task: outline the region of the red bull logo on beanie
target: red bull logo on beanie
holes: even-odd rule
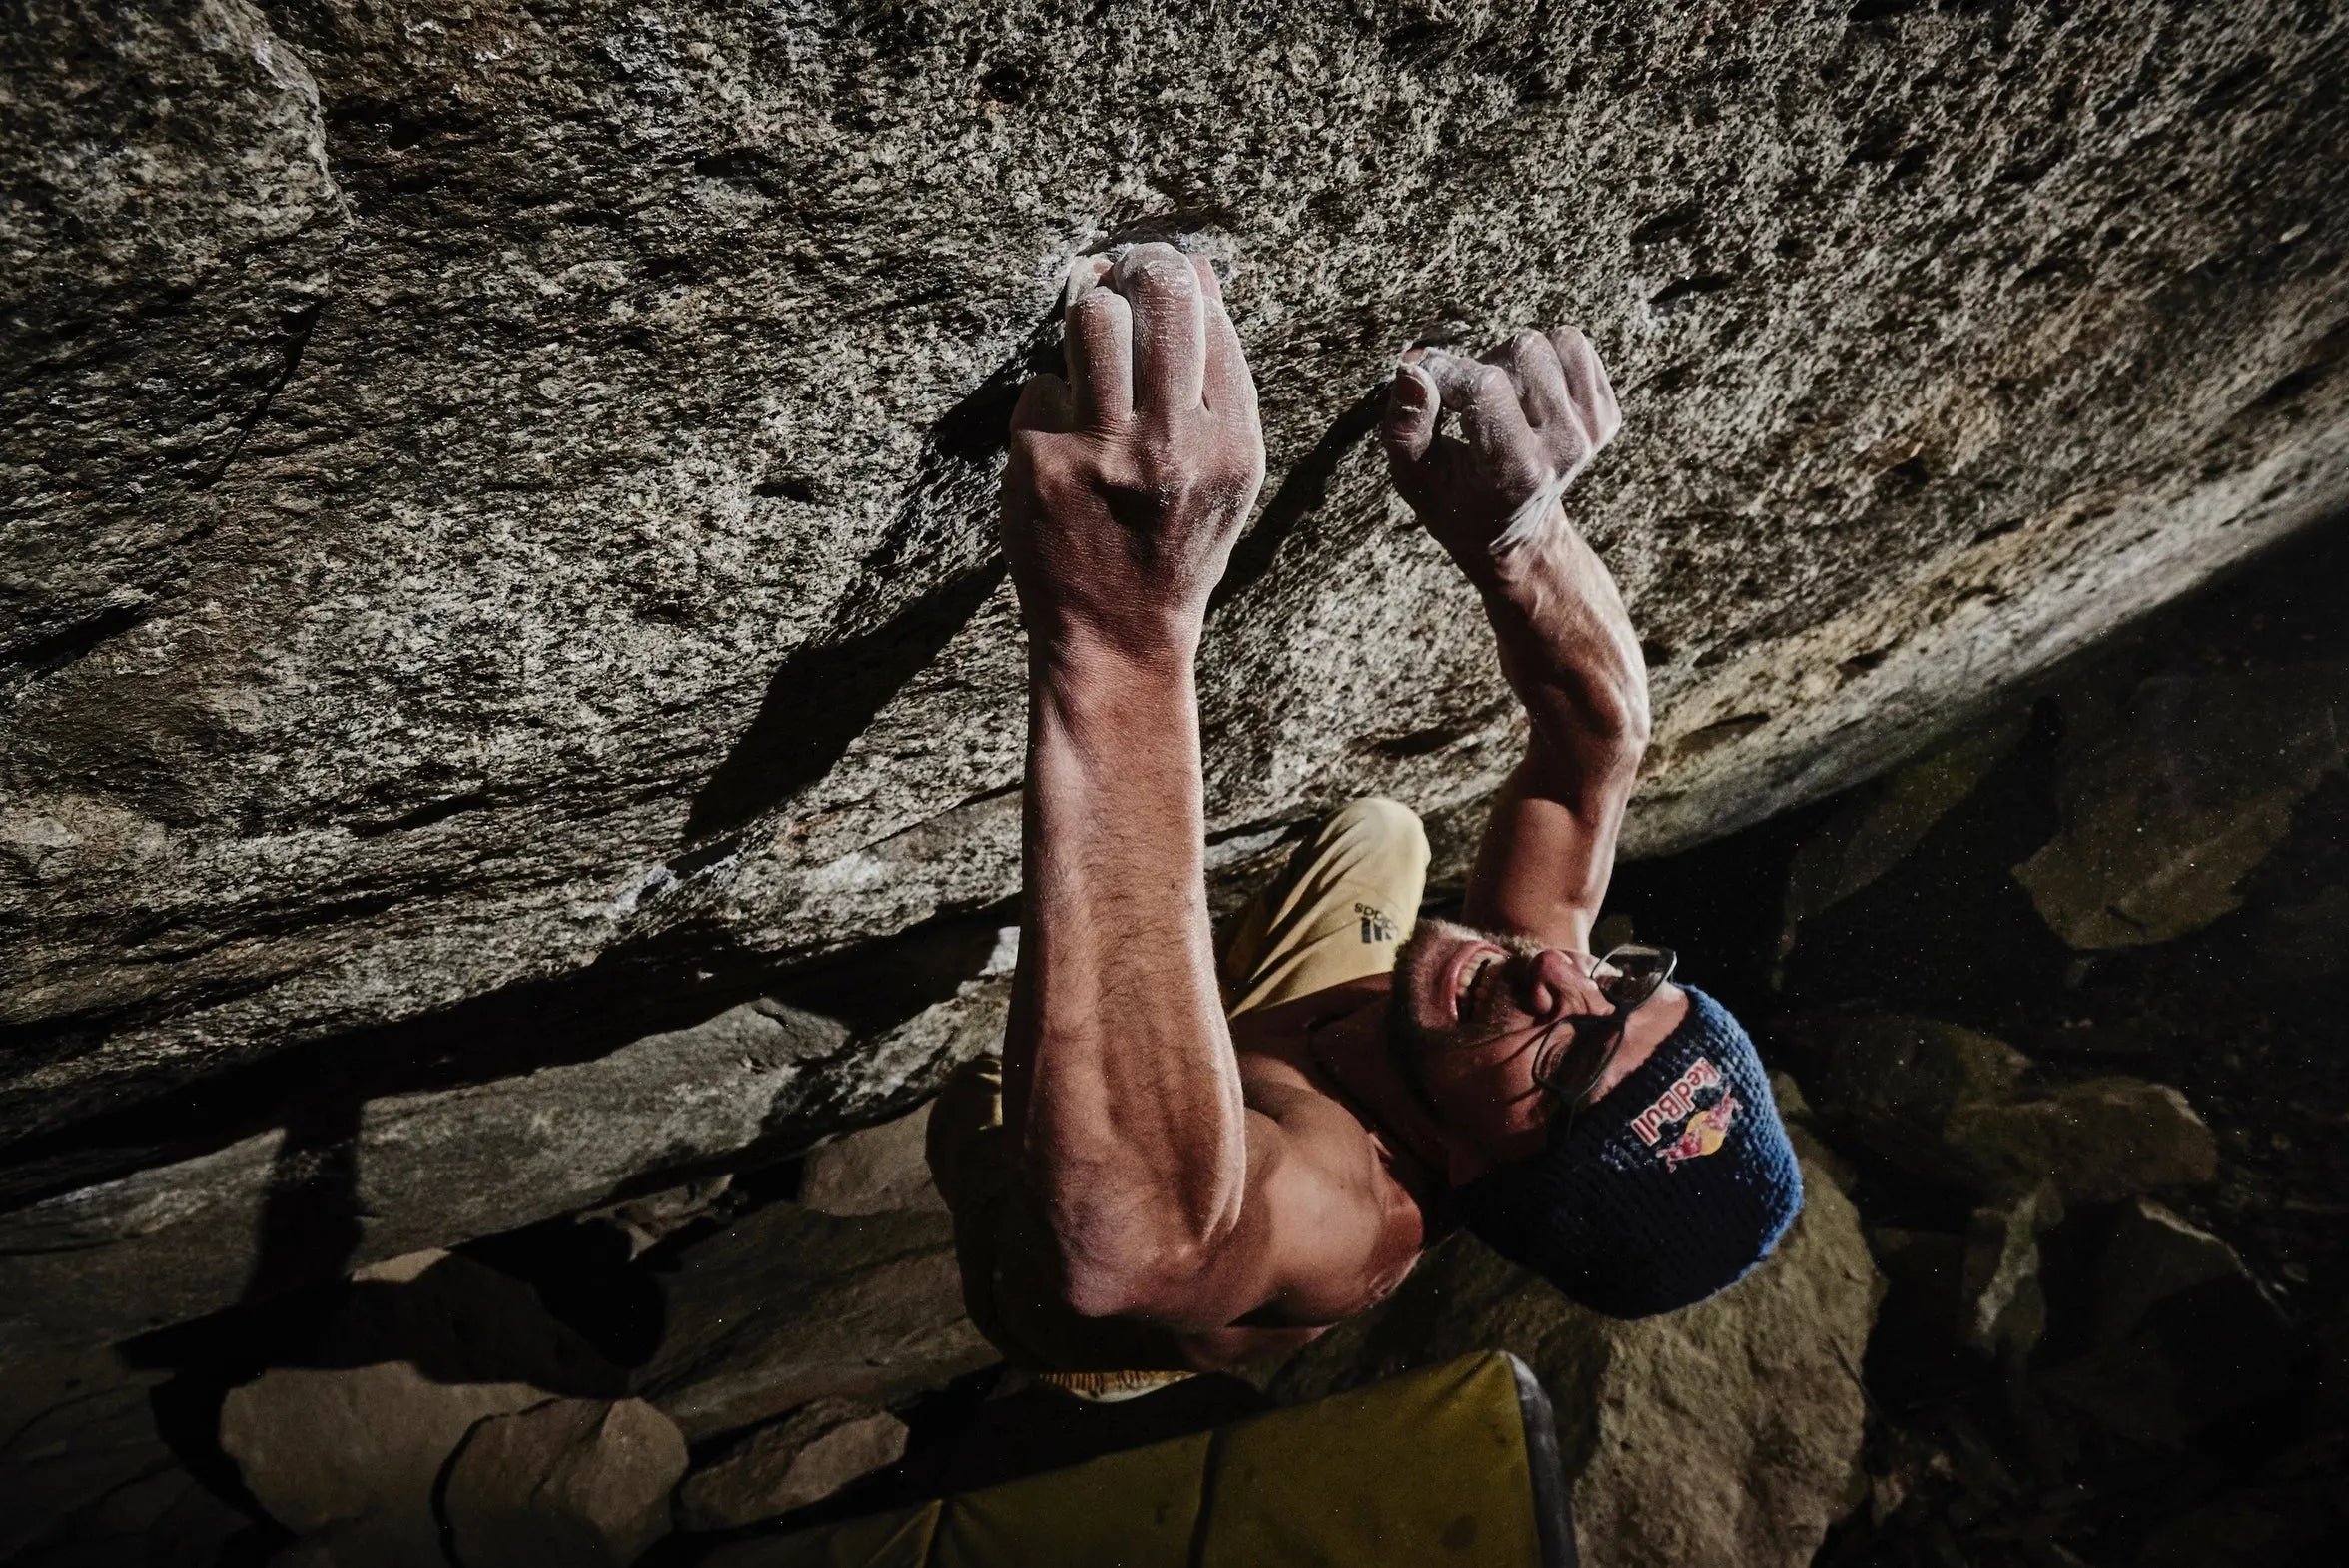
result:
[[[1708,1058],[1700,1057],[1669,1087],[1631,1122],[1642,1143],[1654,1150],[1671,1171],[1687,1160],[1713,1154],[1722,1147],[1740,1104],[1726,1089],[1711,1105],[1699,1111],[1694,1098],[1701,1089],[1722,1085],[1721,1075]],[[1659,1149],[1664,1125],[1685,1121],[1677,1137]]]
[[[1716,1104],[1691,1116],[1677,1139],[1657,1152],[1669,1171],[1677,1169],[1683,1161],[1713,1154],[1725,1144],[1730,1124],[1741,1104],[1734,1095],[1725,1094]]]

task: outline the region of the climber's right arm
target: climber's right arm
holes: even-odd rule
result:
[[[1467,890],[1462,918],[1482,928],[1518,932],[1566,950],[1585,951],[1612,871],[1618,835],[1650,734],[1645,659],[1609,570],[1569,522],[1559,499],[1572,479],[1617,432],[1622,416],[1602,363],[1581,332],[1565,327],[1546,334],[1521,330],[1479,362],[1434,349],[1407,356],[1391,391],[1382,435],[1397,489],[1477,588],[1496,637],[1502,669],[1531,718],[1527,752],[1495,802]],[[1456,416],[1457,434],[1438,428],[1445,412]]]

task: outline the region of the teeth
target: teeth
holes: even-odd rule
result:
[[[1464,972],[1459,992],[1455,1000],[1455,1015],[1464,1020],[1469,1012],[1469,1000],[1476,984],[1482,974],[1495,960],[1495,956],[1489,954],[1478,957]]]

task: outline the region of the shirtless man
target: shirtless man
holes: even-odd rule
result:
[[[1024,920],[1005,1055],[967,1068],[933,1110],[930,1162],[955,1215],[966,1297],[975,1321],[1015,1364],[1054,1374],[1209,1369],[1297,1345],[1393,1291],[1425,1248],[1459,1223],[1595,1309],[1629,1317],[1676,1308],[1726,1287],[1770,1251],[1801,1205],[1800,1175],[1749,1039],[1717,1002],[1668,982],[1671,957],[1651,948],[1604,966],[1587,951],[1650,721],[1640,648],[1610,574],[1568,524],[1557,497],[1621,422],[1604,368],[1578,331],[1519,332],[1481,361],[1415,350],[1395,375],[1381,433],[1397,490],[1480,591],[1508,679],[1532,719],[1528,752],[1495,802],[1458,924],[1415,920],[1428,853],[1415,816],[1390,801],[1360,801],[1330,817],[1248,915],[1218,974],[1207,918],[1194,660],[1207,604],[1264,474],[1254,387],[1210,266],[1157,244],[1081,271],[1065,314],[1068,377],[1036,376],[1016,407],[1001,519],[1031,649]]]

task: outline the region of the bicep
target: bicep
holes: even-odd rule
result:
[[[1525,758],[1499,791],[1480,846],[1463,906],[1463,920],[1481,929],[1520,933],[1548,945],[1585,952],[1610,879],[1622,818],[1630,795],[1634,765],[1613,757],[1571,763],[1536,736]]]

